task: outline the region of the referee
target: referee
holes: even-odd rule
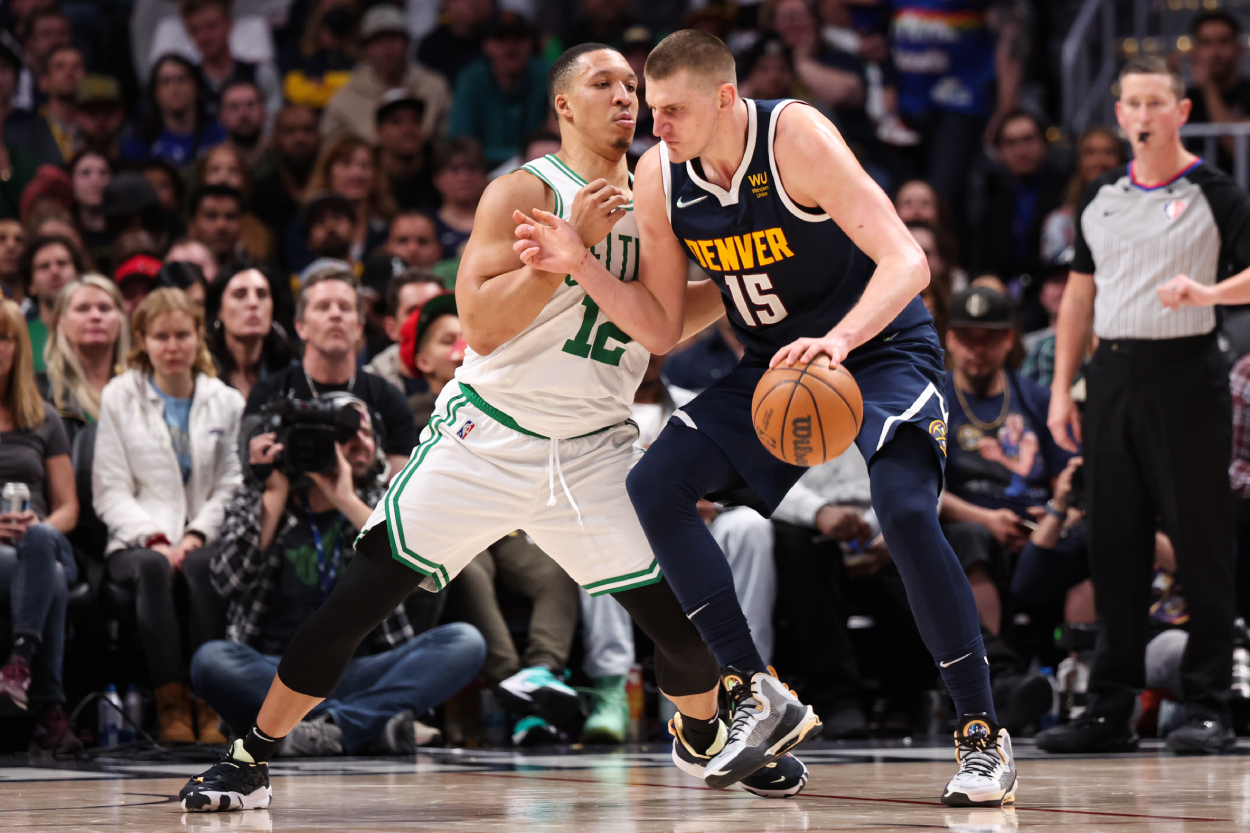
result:
[[[1233,543],[1229,475],[1232,430],[1228,370],[1216,346],[1217,317],[1212,305],[1250,303],[1250,198],[1229,178],[1184,149],[1178,132],[1192,108],[1179,74],[1158,57],[1131,60],[1120,73],[1116,116],[1133,149],[1134,161],[1094,180],[1083,196],[1078,213],[1074,260],[1058,318],[1054,374],[1048,424],[1057,442],[1073,451],[1083,432],[1069,391],[1094,332],[1100,341],[1088,368],[1084,434],[1092,577],[1102,633],[1090,680],[1091,705],[1078,719],[1038,734],[1037,746],[1051,752],[1106,752],[1132,749],[1137,741],[1129,725],[1137,692],[1142,689],[1156,529],[1171,536],[1189,614],[1189,637],[1181,670],[1186,722],[1167,737],[1173,752],[1220,753],[1235,746],[1229,712],[1234,618]]]

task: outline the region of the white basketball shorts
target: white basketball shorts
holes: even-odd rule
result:
[[[360,535],[382,521],[387,524],[393,558],[428,577],[422,586],[435,592],[446,586],[477,554],[516,529],[522,529],[579,584],[594,596],[656,583],[663,577],[625,489],[626,476],[642,451],[634,447],[639,428],[629,420],[588,435],[557,441],[526,431],[505,414],[492,407],[467,385],[453,381],[441,392],[431,419],[405,467],[394,477],[383,501],[375,508]]]

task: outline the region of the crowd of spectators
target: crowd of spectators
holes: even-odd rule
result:
[[[36,747],[70,753],[82,745],[68,718],[62,664],[75,616],[104,616],[134,651],[160,741],[218,744],[253,721],[287,643],[341,575],[358,529],[413,450],[436,397],[465,356],[453,296],[459,256],[487,182],[559,147],[558,127],[547,104],[546,67],[565,48],[594,40],[621,50],[641,77],[646,54],[667,31],[694,26],[723,37],[737,56],[743,96],[804,99],[830,118],[926,252],[932,280],[922,297],[947,348],[947,479],[940,515],[976,596],[1004,723],[1015,732],[1046,723],[1052,683],[1036,670],[1056,666],[1066,714],[1077,714],[1095,611],[1082,514],[1081,458],[1060,450],[1046,427],[1057,315],[1071,259],[1078,203],[1089,182],[1127,160],[1124,142],[1105,125],[1069,137],[1050,120],[1039,5],[1021,0],[767,0],[759,4],[415,0],[108,0],[97,5],[14,0],[0,16],[0,481],[27,484],[30,509],[0,515],[0,619],[9,622],[10,654],[0,670],[0,709],[31,714]],[[490,687],[513,715],[516,744],[544,743],[580,731],[586,740],[621,742],[630,720],[626,678],[647,655],[619,604],[581,591],[521,530],[484,551],[442,594],[416,593],[373,632],[339,688],[285,744],[282,755],[400,754],[437,737],[426,716],[469,685],[471,709],[447,707],[448,724],[478,709],[477,689]],[[729,563],[760,652],[822,714],[829,739],[931,729],[936,679],[871,507],[867,466],[855,449],[807,474],[769,521],[747,508],[700,506]],[[744,354],[725,319],[649,367],[633,407],[646,447],[681,404],[723,376]],[[1196,17],[1187,67],[1194,121],[1233,122],[1250,118],[1250,81],[1237,73],[1242,35],[1237,19],[1212,11]],[[286,465],[275,400],[325,401],[339,422],[334,466],[303,474]],[[1244,542],[1250,548],[1250,358],[1234,370],[1238,450],[1232,474]],[[1183,627],[1183,599],[1160,532],[1157,622]],[[630,161],[656,143],[643,105]],[[69,610],[80,587],[101,600],[89,612]],[[1241,571],[1241,609],[1250,609],[1250,571]],[[1231,168],[1231,146],[1219,143],[1216,165]],[[86,685],[119,682],[103,667]]]

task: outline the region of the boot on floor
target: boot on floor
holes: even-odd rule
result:
[[[200,698],[194,698],[198,740],[200,744],[211,746],[226,746],[230,742],[219,729],[219,717],[210,705]]]
[[[192,713],[190,691],[186,685],[179,683],[166,683],[155,690],[159,731],[157,740],[161,743],[195,743],[196,738]]]

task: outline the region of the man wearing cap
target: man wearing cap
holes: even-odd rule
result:
[[[390,181],[392,195],[401,209],[432,208],[437,206],[440,198],[434,184],[431,163],[433,152],[424,135],[422,124],[425,108],[424,102],[414,97],[405,88],[397,88],[386,92],[377,110],[375,118],[379,149],[379,160],[384,173]]]
[[[75,114],[80,150],[89,150],[105,157],[115,163],[120,159],[120,138],[126,115],[117,78],[103,75],[87,75],[77,86],[75,101]]]
[[[131,257],[121,264],[114,273],[113,277],[123,297],[125,313],[128,319],[142,300],[149,294],[162,267],[162,261],[152,256],[142,254]]]
[[[524,137],[545,124],[549,110],[546,92],[546,68],[542,60],[533,55],[534,32],[524,18],[512,12],[503,12],[491,21],[483,42],[483,57],[476,60],[462,71],[456,84],[449,136],[471,136],[481,142],[490,168],[496,167],[521,152]]]
[[[945,394],[949,417],[945,438],[947,452],[946,485],[938,507],[943,528],[971,583],[983,626],[996,635],[1001,625],[1000,585],[1007,579],[1010,554],[1020,552],[1029,536],[1028,523],[1041,517],[1052,494],[1051,485],[1072,456],[1056,445],[1046,424],[1050,392],[1005,366],[1015,341],[1015,313],[1009,298],[985,286],[973,286],[952,296],[947,335],[947,355],[953,370],[948,372]]]
[[[417,51],[417,58],[426,65],[442,73],[450,83],[454,84],[460,72],[481,53],[483,34],[492,14],[493,0],[449,0],[442,5],[446,21],[436,27],[423,38]]]
[[[365,13],[361,23],[362,60],[349,81],[330,101],[323,114],[321,128],[323,142],[328,144],[345,135],[355,135],[373,145],[377,141],[375,114],[386,92],[400,86],[425,104],[423,127],[425,135],[433,137],[443,134],[451,102],[448,85],[442,75],[416,62],[406,61],[409,38],[402,11],[386,2],[374,6]]]

